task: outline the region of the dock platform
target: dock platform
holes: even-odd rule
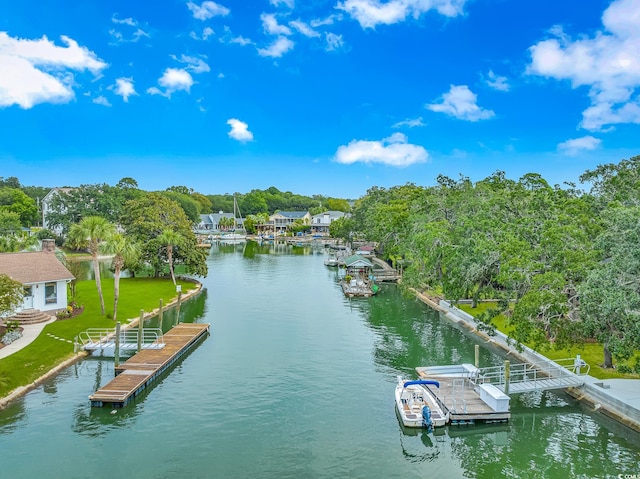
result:
[[[102,407],[106,405],[110,405],[115,408],[123,407],[139,394],[190,349],[204,336],[209,332],[210,324],[180,323],[164,335],[165,348],[159,349],[150,349],[142,350],[115,369],[116,377],[89,397],[92,407]]]
[[[429,391],[436,399],[449,413],[449,420],[451,424],[456,425],[480,422],[487,423],[508,421],[511,416],[508,406],[508,398],[506,410],[494,410],[481,396],[485,391],[479,391],[477,386],[467,378],[438,376],[430,377],[419,371],[420,379],[434,380],[440,382],[440,388],[429,387]]]

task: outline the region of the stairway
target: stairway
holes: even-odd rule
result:
[[[18,321],[22,325],[39,323],[48,321],[52,318],[52,314],[35,309],[28,309],[19,312],[12,316],[6,319],[5,321]]]

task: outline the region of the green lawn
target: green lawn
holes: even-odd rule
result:
[[[46,326],[38,338],[28,346],[8,357],[0,360],[0,397],[4,397],[15,388],[29,384],[50,370],[58,364],[74,355],[73,344],[51,337],[46,333],[72,341],[81,332],[89,328],[112,328],[116,326],[112,319],[100,316],[100,304],[94,281],[78,281],[77,286],[77,303],[84,306],[84,312],[74,318],[57,321]],[[118,318],[121,323],[126,323],[128,319],[139,318],[141,309],[150,311],[158,307],[161,297],[165,305],[176,297],[175,287],[170,279],[143,278],[121,279],[118,312]],[[107,314],[113,313],[113,280],[103,279],[102,283]],[[177,280],[182,287],[182,291],[186,292],[197,287],[194,283]]]
[[[538,348],[538,352],[553,360],[575,357],[579,353],[581,358],[589,364],[591,368],[589,374],[599,379],[622,378],[639,378],[639,375],[619,373],[616,369],[605,369],[599,366],[603,361],[603,348],[602,344],[596,343],[588,343],[568,349],[557,349],[552,345],[545,349]],[[470,314],[475,316],[488,309],[497,307],[495,303],[480,303],[476,308],[472,308],[471,305],[463,304],[456,306],[460,309]],[[500,315],[493,319],[492,323],[499,331],[510,336],[513,332],[513,327],[507,324],[507,319],[504,315]],[[531,343],[525,345],[532,347]]]

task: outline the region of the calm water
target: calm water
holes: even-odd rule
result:
[[[131,405],[112,414],[109,409],[91,409],[87,397],[113,377],[113,362],[107,359],[89,359],[75,365],[0,414],[0,478],[88,478],[337,477],[431,477],[524,478],[616,477],[620,474],[640,474],[640,436],[582,407],[563,395],[550,393],[523,395],[512,399],[513,420],[508,424],[443,428],[434,434],[402,429],[394,412],[393,393],[397,374],[413,376],[415,365],[473,362],[475,342],[422,304],[401,295],[394,286],[383,287],[379,296],[366,300],[344,299],[333,271],[323,265],[324,251],[284,246],[259,246],[251,244],[213,248],[209,260],[209,277],[204,280],[206,291],[183,308],[183,320],[211,323],[213,333],[159,383]],[[482,350],[481,365],[499,364],[502,359],[489,350]]]

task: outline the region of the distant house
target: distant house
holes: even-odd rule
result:
[[[368,245],[363,245],[365,246],[360,246],[355,253],[355,254],[359,255],[368,256],[372,256],[375,254],[375,250],[374,246]]]
[[[51,206],[54,199],[57,196],[61,193],[68,193],[74,189],[72,188],[52,188],[44,197],[41,202],[42,214],[42,225],[44,229],[49,229],[53,231],[58,235],[62,235],[62,226],[57,226],[52,229],[48,219],[48,217],[52,210]]]
[[[310,224],[311,216],[308,211],[280,211],[269,216],[269,221],[267,225],[262,225],[264,230],[273,234],[274,230],[277,235],[285,234],[290,226],[298,220],[304,224]]]
[[[311,230],[312,234],[319,235],[329,235],[330,224],[334,221],[345,216],[345,213],[341,211],[327,211],[318,215],[314,215],[311,219]]]
[[[221,211],[219,213],[203,214],[200,215],[200,221],[196,228],[196,232],[202,234],[225,231],[226,230],[234,227],[221,227],[220,222],[221,218],[226,218],[233,220],[234,216],[233,213],[225,213]],[[240,229],[244,227],[244,223],[242,218],[238,217],[236,220],[236,228]]]
[[[67,309],[67,284],[75,278],[60,261],[53,252],[54,244],[50,251],[7,253],[0,254],[0,274],[4,274],[24,285],[24,299],[23,303],[16,312],[20,312],[24,310],[34,310],[54,312]]]

